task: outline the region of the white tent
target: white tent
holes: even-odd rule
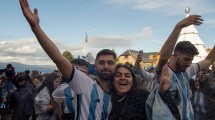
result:
[[[190,41],[198,50],[199,54],[196,56],[194,58],[192,62],[195,63],[196,63],[202,60],[206,57],[208,53],[207,53],[205,48],[204,45],[203,41],[201,39],[198,35],[198,32],[194,26],[195,25],[190,25],[190,26],[183,28],[181,31],[178,39],[177,42],[184,41]],[[188,8],[185,10],[186,16],[187,17],[189,16],[190,8]]]

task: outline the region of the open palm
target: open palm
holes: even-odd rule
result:
[[[22,9],[22,11],[25,17],[29,23],[32,28],[37,26],[38,24],[39,26],[39,20],[38,11],[35,7],[34,12],[35,13],[32,12],[30,8],[27,0],[20,0],[20,4]]]
[[[203,20],[200,15],[190,15],[190,16],[184,19],[178,23],[179,26],[186,27],[193,24],[194,25],[201,25]]]

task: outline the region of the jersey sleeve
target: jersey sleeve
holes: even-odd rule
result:
[[[72,74],[70,82],[68,83],[69,85],[76,94],[80,94],[87,90],[89,90],[93,85],[94,83],[95,85],[95,81],[90,78],[89,76],[84,73],[80,71],[76,68],[74,66],[74,70]]]
[[[194,63],[190,65],[186,70],[186,72],[189,78],[190,78],[196,74],[198,73],[200,68],[199,69],[199,64],[198,63]]]
[[[59,86],[53,91],[52,96],[55,102],[62,102],[63,101],[65,97],[63,92],[65,87],[64,88],[65,84],[62,84]]]

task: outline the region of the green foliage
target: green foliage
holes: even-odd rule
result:
[[[110,50],[115,53],[117,57],[116,62],[117,64],[119,60],[119,56],[117,56],[117,52],[116,54],[115,49]]]
[[[64,53],[63,51],[63,56],[69,60],[70,61],[74,60],[74,58],[72,54],[70,53],[72,52],[66,51]]]

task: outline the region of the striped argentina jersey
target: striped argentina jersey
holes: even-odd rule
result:
[[[199,70],[199,65],[197,64],[191,64],[186,70],[185,72],[175,73],[169,68],[169,72],[171,76],[172,80],[172,82],[169,88],[169,92],[173,98],[174,98],[179,110],[182,120],[194,120],[194,116],[192,107],[190,99],[190,88],[189,81],[193,75],[194,76]]]
[[[77,108],[76,114],[75,116],[76,120],[105,120],[107,119],[111,109],[111,102],[110,95],[103,90],[97,83],[97,82],[93,80],[84,73],[75,68],[74,67],[71,77],[71,81],[70,79],[69,84],[77,95],[77,103],[75,107]]]
[[[63,102],[64,109],[63,112],[66,113],[73,113],[75,112],[74,107],[74,106],[77,102],[76,100],[76,96],[71,88],[68,84],[69,83],[64,83],[60,85],[53,91],[52,96],[55,102]]]

